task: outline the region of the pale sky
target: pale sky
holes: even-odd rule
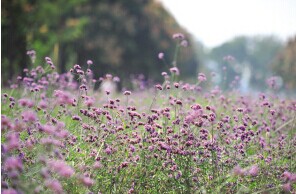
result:
[[[296,0],[159,0],[169,11],[176,19],[180,25],[206,46],[211,48],[219,45],[226,41],[230,40],[235,37],[241,35],[248,35],[252,36],[257,35],[275,35],[284,41],[296,34]]]

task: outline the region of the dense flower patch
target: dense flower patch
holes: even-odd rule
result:
[[[177,66],[173,66],[168,73],[163,72],[164,82],[142,92],[124,91],[120,94],[109,91],[98,92],[93,89],[95,82],[91,69],[92,61],[87,62],[88,69],[84,70],[77,64],[66,74],[60,75],[54,71],[54,65],[50,58],[46,58],[48,69],[40,67],[30,70],[25,70],[27,77],[19,77],[13,89],[2,91],[1,105],[2,109],[1,116],[2,184],[1,189],[3,193],[208,193],[241,193],[283,192],[295,192],[296,186],[296,149],[296,100],[282,99],[273,94],[263,94],[251,96],[241,95],[236,91],[224,92],[217,87],[206,90],[202,88],[202,83],[208,80],[203,72],[198,75],[197,84],[184,83],[176,79],[179,73]],[[183,37],[175,35],[181,45],[185,45]],[[109,74],[104,79],[112,80],[113,76]],[[164,54],[160,53],[159,58],[164,60]]]

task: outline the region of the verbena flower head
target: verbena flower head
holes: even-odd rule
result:
[[[175,33],[174,35],[173,33],[173,37],[172,35],[173,39],[177,39],[182,40],[185,38],[184,34],[180,33]]]
[[[283,184],[282,187],[283,190],[288,193],[292,190],[291,184],[289,183],[285,183],[287,184]]]
[[[55,90],[54,93],[54,97],[55,95],[58,104],[65,104],[72,105],[73,101],[73,99],[72,94],[66,91],[59,90]]]
[[[1,193],[4,194],[19,194],[19,192],[17,190],[10,188],[9,189],[5,189],[1,190]]]
[[[28,99],[19,99],[18,102],[20,106],[25,107],[32,108],[34,106],[34,102],[32,100]]]
[[[6,129],[4,128],[9,128],[13,125],[12,124],[9,118],[5,115],[1,115],[1,130]]]
[[[111,151],[110,147],[108,147],[105,149],[105,153],[108,155],[110,155],[112,153],[112,149]]]
[[[38,105],[41,109],[46,109],[48,105],[48,102],[44,101],[46,100],[41,100]]]
[[[188,41],[186,40],[182,40],[180,44],[182,47],[187,47],[188,45]]]
[[[23,121],[28,122],[32,122],[32,123],[36,121],[37,121],[37,116],[35,112],[31,110],[26,110],[28,111],[24,111],[22,114],[22,117]]]
[[[58,146],[62,146],[62,142],[56,139],[51,138],[49,137],[45,137],[47,138],[42,138],[40,139],[40,143],[47,146],[53,145]]]
[[[80,179],[82,183],[83,184],[88,187],[92,186],[95,182],[94,180],[89,177],[84,176]]]
[[[4,165],[4,169],[8,171],[14,171],[14,170],[18,171],[22,171],[23,169],[23,165],[21,159],[17,157],[13,156],[12,156],[10,157],[9,157],[5,160]]]
[[[281,84],[280,85],[281,79],[281,78],[277,76],[273,76],[271,77],[266,80],[266,82],[267,84],[270,89],[277,89],[279,88]]]
[[[118,76],[114,76],[116,77],[113,77],[113,81],[116,82],[120,82],[120,78]]]
[[[241,166],[236,166],[235,168],[234,166],[233,173],[233,174],[237,176],[241,176],[245,175],[245,170],[240,167]]]
[[[158,54],[158,58],[162,60],[163,58],[164,60],[164,54],[165,53],[161,52]]]
[[[253,176],[257,176],[259,172],[259,167],[257,165],[253,165],[253,167],[252,165],[248,172],[249,175]]]
[[[160,84],[156,84],[158,85],[155,85],[155,88],[159,90],[163,90],[162,86]]]
[[[57,194],[61,194],[63,193],[63,189],[61,183],[57,180],[50,179],[45,181],[45,186],[52,190],[53,192]]]
[[[56,128],[54,126],[46,124],[47,125],[43,125],[41,128],[42,131],[48,134],[54,134],[56,130]]]
[[[105,78],[111,80],[113,76],[111,75],[113,74],[106,74],[105,76],[107,77]]]
[[[20,143],[19,134],[17,133],[9,133],[7,136],[7,141],[6,146],[8,147],[6,147],[8,151],[10,151],[16,149],[20,147]]]
[[[36,56],[36,51],[34,50],[29,50],[28,52],[27,50],[27,54],[31,59],[33,64],[35,62]]]
[[[72,115],[72,120],[79,121],[81,121],[82,120],[80,116],[76,115],[74,115],[73,117]]]
[[[93,61],[91,60],[87,60],[87,64],[90,65],[94,64],[93,63]]]
[[[178,75],[180,74],[179,69],[176,67],[172,67],[171,69],[170,67],[170,72],[175,74]]]
[[[89,98],[86,98],[84,102],[87,107],[90,107],[94,105],[95,101],[95,99],[91,97],[87,97]]]
[[[47,64],[52,68],[50,69],[55,69],[55,67],[51,59],[52,58],[46,57],[45,56],[45,60]]]
[[[61,176],[64,177],[70,177],[74,174],[74,170],[63,161],[61,160],[53,160],[48,162],[48,166],[55,172]]]
[[[198,76],[198,80],[201,82],[203,82],[207,80],[207,79],[204,73],[199,73]]]
[[[123,94],[127,96],[131,95],[131,91],[124,91],[124,93]]]

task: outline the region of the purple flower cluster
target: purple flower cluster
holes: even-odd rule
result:
[[[216,193],[238,193],[241,184],[249,188],[251,192],[259,192],[265,188],[272,189],[276,192],[295,192],[296,175],[294,159],[296,142],[295,129],[296,101],[292,99],[282,99],[274,95],[264,94],[257,96],[245,96],[235,92],[224,94],[218,86],[208,90],[197,84],[185,83],[175,78],[181,73],[176,66],[169,68],[170,74],[163,72],[164,82],[141,92],[126,90],[118,94],[105,90],[100,92],[93,89],[93,71],[76,64],[69,73],[61,75],[56,72],[45,73],[41,68],[25,71],[27,75],[17,81],[19,95],[4,93],[1,98],[2,164],[2,193],[25,193],[28,189],[37,193],[73,193],[100,192],[104,193],[115,192],[164,193],[170,191],[178,193],[199,193],[203,188],[205,192]],[[204,83],[207,79],[205,74],[199,73],[197,79]],[[116,78],[108,74],[102,79],[112,82]],[[175,34],[174,39],[184,41],[184,34]],[[51,65],[52,60],[46,57],[46,62]],[[94,63],[87,61],[88,68]],[[158,58],[163,59],[164,55],[160,53]],[[73,81],[76,75],[78,81]]]

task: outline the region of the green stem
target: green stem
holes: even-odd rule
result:
[[[175,50],[173,64],[174,67],[178,66],[177,65],[177,60],[180,46],[181,45],[177,44]]]

